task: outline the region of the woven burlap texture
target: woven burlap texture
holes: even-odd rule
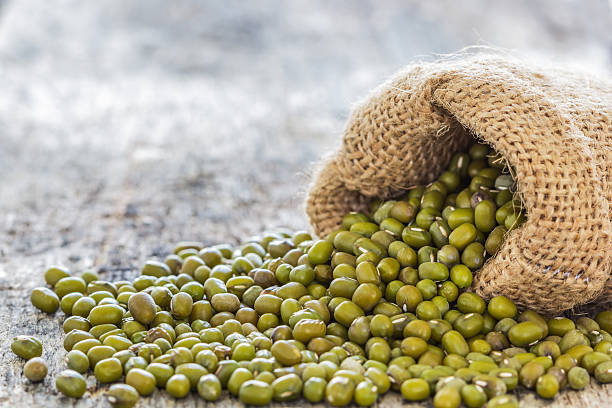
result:
[[[472,289],[486,298],[503,294],[523,306],[547,314],[560,312],[597,299],[597,303],[612,302],[612,284],[609,280],[612,257],[611,211],[612,195],[610,181],[612,165],[612,84],[606,80],[577,72],[533,66],[509,57],[474,55],[411,65],[377,88],[353,109],[345,129],[340,149],[319,166],[306,202],[307,211],[316,234],[322,236],[339,227],[344,214],[350,211],[365,211],[371,199],[396,197],[411,186],[429,183],[443,171],[453,153],[468,146],[473,137],[490,145],[515,168],[518,190],[526,210],[527,220],[522,227],[507,234],[504,244],[475,276]]]

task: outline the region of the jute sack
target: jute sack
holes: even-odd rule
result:
[[[432,182],[443,170],[453,153],[466,148],[474,137],[499,151],[515,170],[519,195],[526,210],[527,220],[519,229],[510,232],[499,252],[476,273],[472,289],[486,298],[502,294],[521,305],[543,313],[556,313],[595,300],[598,304],[612,301],[611,263],[612,259],[611,209],[612,199],[611,177],[612,161],[612,83],[580,73],[532,66],[506,57],[477,55],[409,66],[376,89],[353,109],[345,129],[340,149],[321,163],[309,192],[306,208],[315,232],[322,236],[338,228],[344,214],[350,211],[365,211],[371,199],[396,197],[411,186]]]

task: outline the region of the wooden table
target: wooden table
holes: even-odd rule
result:
[[[197,239],[209,244],[237,241],[277,225],[300,229],[308,228],[302,205],[313,163],[336,145],[351,103],[407,61],[419,55],[451,51],[477,40],[483,34],[514,48],[513,37],[498,33],[495,22],[474,20],[472,13],[485,7],[486,1],[474,1],[471,8],[458,7],[452,0],[426,5],[396,1],[348,3],[308,2],[199,2],[192,0],[124,4],[120,1],[76,2],[51,3],[3,2],[0,30],[0,250],[0,406],[106,406],[102,388],[89,376],[87,398],[75,402],[57,395],[52,379],[63,367],[61,312],[51,317],[35,310],[29,303],[29,290],[43,283],[43,271],[50,264],[66,265],[76,273],[93,268],[106,280],[135,277],[144,259],[163,257],[179,239]],[[547,50],[560,58],[579,58],[586,52],[572,41],[589,41],[588,56],[596,67],[606,59],[606,4],[552,6],[553,0],[535,5],[526,1],[495,9],[512,20],[525,21],[532,38],[545,38]],[[50,374],[42,384],[29,384],[22,376],[23,362],[8,351],[11,337],[20,334],[37,334],[43,341]],[[522,406],[597,407],[612,403],[612,387],[592,385],[584,392],[563,392],[552,404],[526,395]],[[157,391],[151,398],[141,399],[139,406],[205,406],[195,396],[178,402]],[[403,403],[397,394],[389,394],[377,404],[385,407]],[[537,52],[538,45],[523,40],[525,53]],[[223,407],[238,405],[234,399],[223,398]],[[570,23],[576,20],[589,22],[583,29]],[[573,16],[570,20],[555,21],[556,16]],[[498,23],[509,30],[507,18]]]

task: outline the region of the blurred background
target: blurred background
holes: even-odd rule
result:
[[[421,1],[367,0],[349,1],[221,1],[177,0],[172,1],[68,0],[55,1],[3,0],[0,5],[0,280],[10,287],[28,286],[18,271],[40,274],[44,265],[55,262],[77,269],[95,266],[108,271],[107,279],[133,269],[143,258],[163,254],[178,239],[200,239],[208,243],[233,242],[278,224],[303,229],[308,227],[302,204],[314,162],[338,145],[341,130],[353,103],[406,63],[453,52],[470,45],[501,47],[518,55],[583,66],[590,70],[609,73],[612,60],[611,2],[607,0]]]

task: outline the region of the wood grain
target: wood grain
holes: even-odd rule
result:
[[[194,0],[133,2],[66,0],[62,2],[2,1],[0,28],[0,243],[0,407],[108,406],[103,397],[104,389],[89,376],[87,397],[76,402],[58,395],[53,384],[55,375],[64,368],[60,312],[52,317],[38,312],[28,303],[30,289],[43,283],[44,268],[52,264],[66,265],[75,273],[94,268],[103,279],[135,278],[144,259],[163,257],[179,239],[198,239],[206,243],[235,242],[274,226],[307,229],[302,203],[313,163],[335,145],[351,104],[399,67],[418,56],[449,52],[481,39],[533,53],[542,47],[560,59],[588,58],[593,65],[604,65],[609,59],[607,2],[571,3],[517,1],[509,5],[473,0],[469,8],[454,2],[361,1],[358,8],[353,3],[316,1],[204,2]],[[30,384],[22,376],[23,363],[8,350],[12,336],[33,333],[42,339],[50,373],[42,384]],[[612,387],[593,384],[585,392],[564,392],[551,403],[526,395],[521,397],[523,407],[600,407],[612,404]],[[191,407],[208,405],[193,396],[179,402],[158,391],[139,402],[138,407]],[[405,405],[397,394],[388,394],[376,404],[381,407]],[[479,10],[490,9],[497,19],[480,19]],[[527,30],[521,37],[507,34],[515,25]],[[222,407],[240,406],[235,399],[222,398]],[[300,407],[302,401],[273,406]]]

